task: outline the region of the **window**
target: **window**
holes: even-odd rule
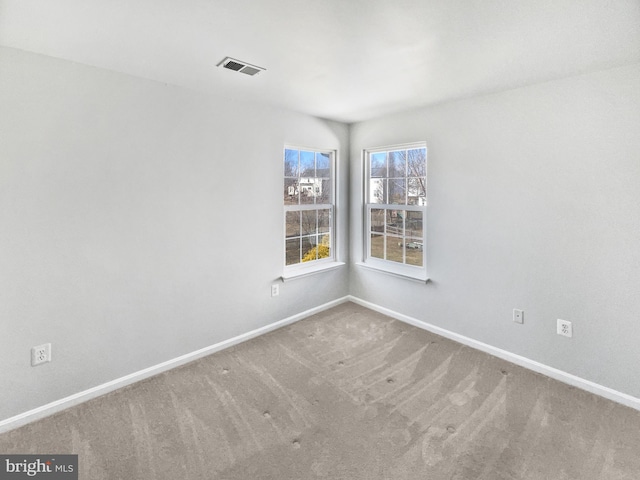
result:
[[[322,262],[330,262],[335,260],[334,207],[335,188],[334,175],[334,164],[335,152],[284,147],[284,196],[285,228],[285,264],[287,269],[305,268],[310,265],[316,265]]]
[[[365,197],[366,201],[365,214],[365,264],[388,272],[419,279],[426,280],[426,251],[425,247],[426,229],[426,207],[427,203],[426,190],[426,143],[420,143],[365,151]]]

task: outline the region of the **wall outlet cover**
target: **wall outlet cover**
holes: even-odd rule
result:
[[[51,361],[51,343],[47,343],[39,346],[32,347],[31,352],[31,365],[36,366]]]
[[[514,309],[513,312],[513,321],[516,323],[523,324],[524,322],[524,310]]]
[[[557,319],[557,334],[560,335],[568,337],[572,337],[572,323],[569,321],[563,320],[561,319]]]

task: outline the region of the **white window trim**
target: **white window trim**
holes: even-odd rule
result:
[[[338,193],[337,189],[338,181],[337,176],[338,152],[334,149],[326,149],[314,147],[307,147],[290,144],[285,144],[283,150],[283,157],[285,150],[289,149],[301,151],[307,151],[325,153],[330,154],[330,174],[332,189],[332,203],[328,204],[312,204],[284,205],[283,226],[283,237],[284,241],[283,248],[284,257],[286,260],[286,212],[291,211],[312,210],[329,209],[331,218],[330,230],[331,234],[330,239],[330,257],[291,265],[284,265],[283,269],[283,273],[280,278],[283,282],[307,276],[332,270],[344,265],[346,263],[338,261],[338,248],[337,215]]]
[[[345,262],[326,259],[323,259],[313,262],[313,265],[296,268],[298,266],[291,266],[280,278],[282,282],[293,280],[324,272],[327,272],[338,268],[345,265]]]
[[[363,268],[383,274],[388,275],[421,283],[425,283],[429,282],[430,278],[426,274],[422,275],[410,275],[405,272],[401,271],[396,271],[392,268],[387,265],[380,267],[375,265],[371,262],[367,263],[363,262],[356,262],[355,265],[359,267]]]
[[[362,262],[357,262],[356,265],[398,277],[423,282],[429,281],[427,270],[427,206],[411,205],[375,204],[369,202],[370,198],[371,163],[370,156],[378,152],[385,152],[397,150],[426,148],[426,142],[416,142],[404,144],[379,147],[363,150],[362,158],[364,175],[363,190],[363,217],[364,249]],[[423,229],[422,233],[423,243],[423,266],[417,266],[400,263],[369,256],[371,239],[370,232],[370,222],[371,218],[370,211],[372,209],[415,211],[423,212]],[[428,168],[428,161],[424,169]]]

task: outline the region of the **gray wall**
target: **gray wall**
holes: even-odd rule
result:
[[[636,65],[437,106],[348,126],[233,98],[205,96],[179,88],[10,49],[0,47],[0,420],[282,319],[349,294],[633,395],[640,397],[640,247],[640,66]],[[281,154],[284,143],[339,149],[341,260],[362,259],[362,148],[427,140],[429,157],[428,258],[431,282],[425,285],[351,267],[349,284],[346,268],[282,284],[280,297],[271,298],[269,286],[282,272]],[[29,366],[29,347],[52,341],[54,362],[35,368]],[[574,339],[555,336],[556,317],[574,321]],[[511,323],[512,308],[525,309],[525,325]]]
[[[0,420],[13,415],[249,331],[348,294],[347,268],[282,284],[279,298],[270,298],[270,284],[281,275],[283,262],[282,151],[284,143],[339,149],[340,198],[347,200],[348,126],[230,98],[212,98],[175,87],[11,49],[0,48]],[[30,347],[47,342],[53,343],[53,362],[34,368],[30,366]],[[338,207],[344,261],[347,255],[347,209]]]
[[[351,240],[353,261],[362,260],[362,148],[425,140],[428,146],[428,271],[432,281],[425,286],[353,266],[350,287],[352,295],[640,398],[640,139],[640,65],[635,65],[426,108],[352,126],[351,136]],[[556,318],[573,321],[574,337],[569,339],[555,334]],[[525,309],[525,325],[512,323],[512,308]]]

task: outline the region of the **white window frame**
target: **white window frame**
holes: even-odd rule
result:
[[[309,275],[318,272],[329,270],[345,264],[337,261],[337,232],[336,228],[337,170],[337,150],[327,149],[286,144],[283,149],[282,154],[283,161],[287,150],[293,150],[325,154],[329,156],[331,195],[329,203],[317,204],[310,204],[284,205],[283,234],[283,241],[284,264],[282,281]],[[329,245],[330,253],[329,257],[287,265],[287,212],[296,211],[313,211],[317,210],[329,210],[330,217],[329,228]],[[283,171],[283,181],[288,178]],[[298,172],[298,178],[302,178],[302,172]],[[316,232],[319,227],[316,223]],[[285,186],[283,183],[283,193]]]
[[[427,148],[426,142],[411,143],[372,148],[363,150],[364,176],[364,207],[363,211],[364,223],[364,249],[363,262],[358,265],[394,275],[424,282],[428,281],[427,268],[427,202],[426,197],[424,205],[415,205],[380,203],[371,203],[371,187],[372,183],[371,170],[371,155],[376,153]],[[371,256],[371,236],[372,232],[371,221],[371,209],[378,210],[392,210],[408,212],[422,212],[422,266],[406,264],[406,229],[406,215],[402,217],[403,225],[403,232],[402,241],[405,245],[403,249],[403,263]],[[386,223],[383,232],[385,245],[384,249],[386,253],[386,243],[389,238]],[[428,161],[425,156],[425,176],[428,182],[427,166]]]

